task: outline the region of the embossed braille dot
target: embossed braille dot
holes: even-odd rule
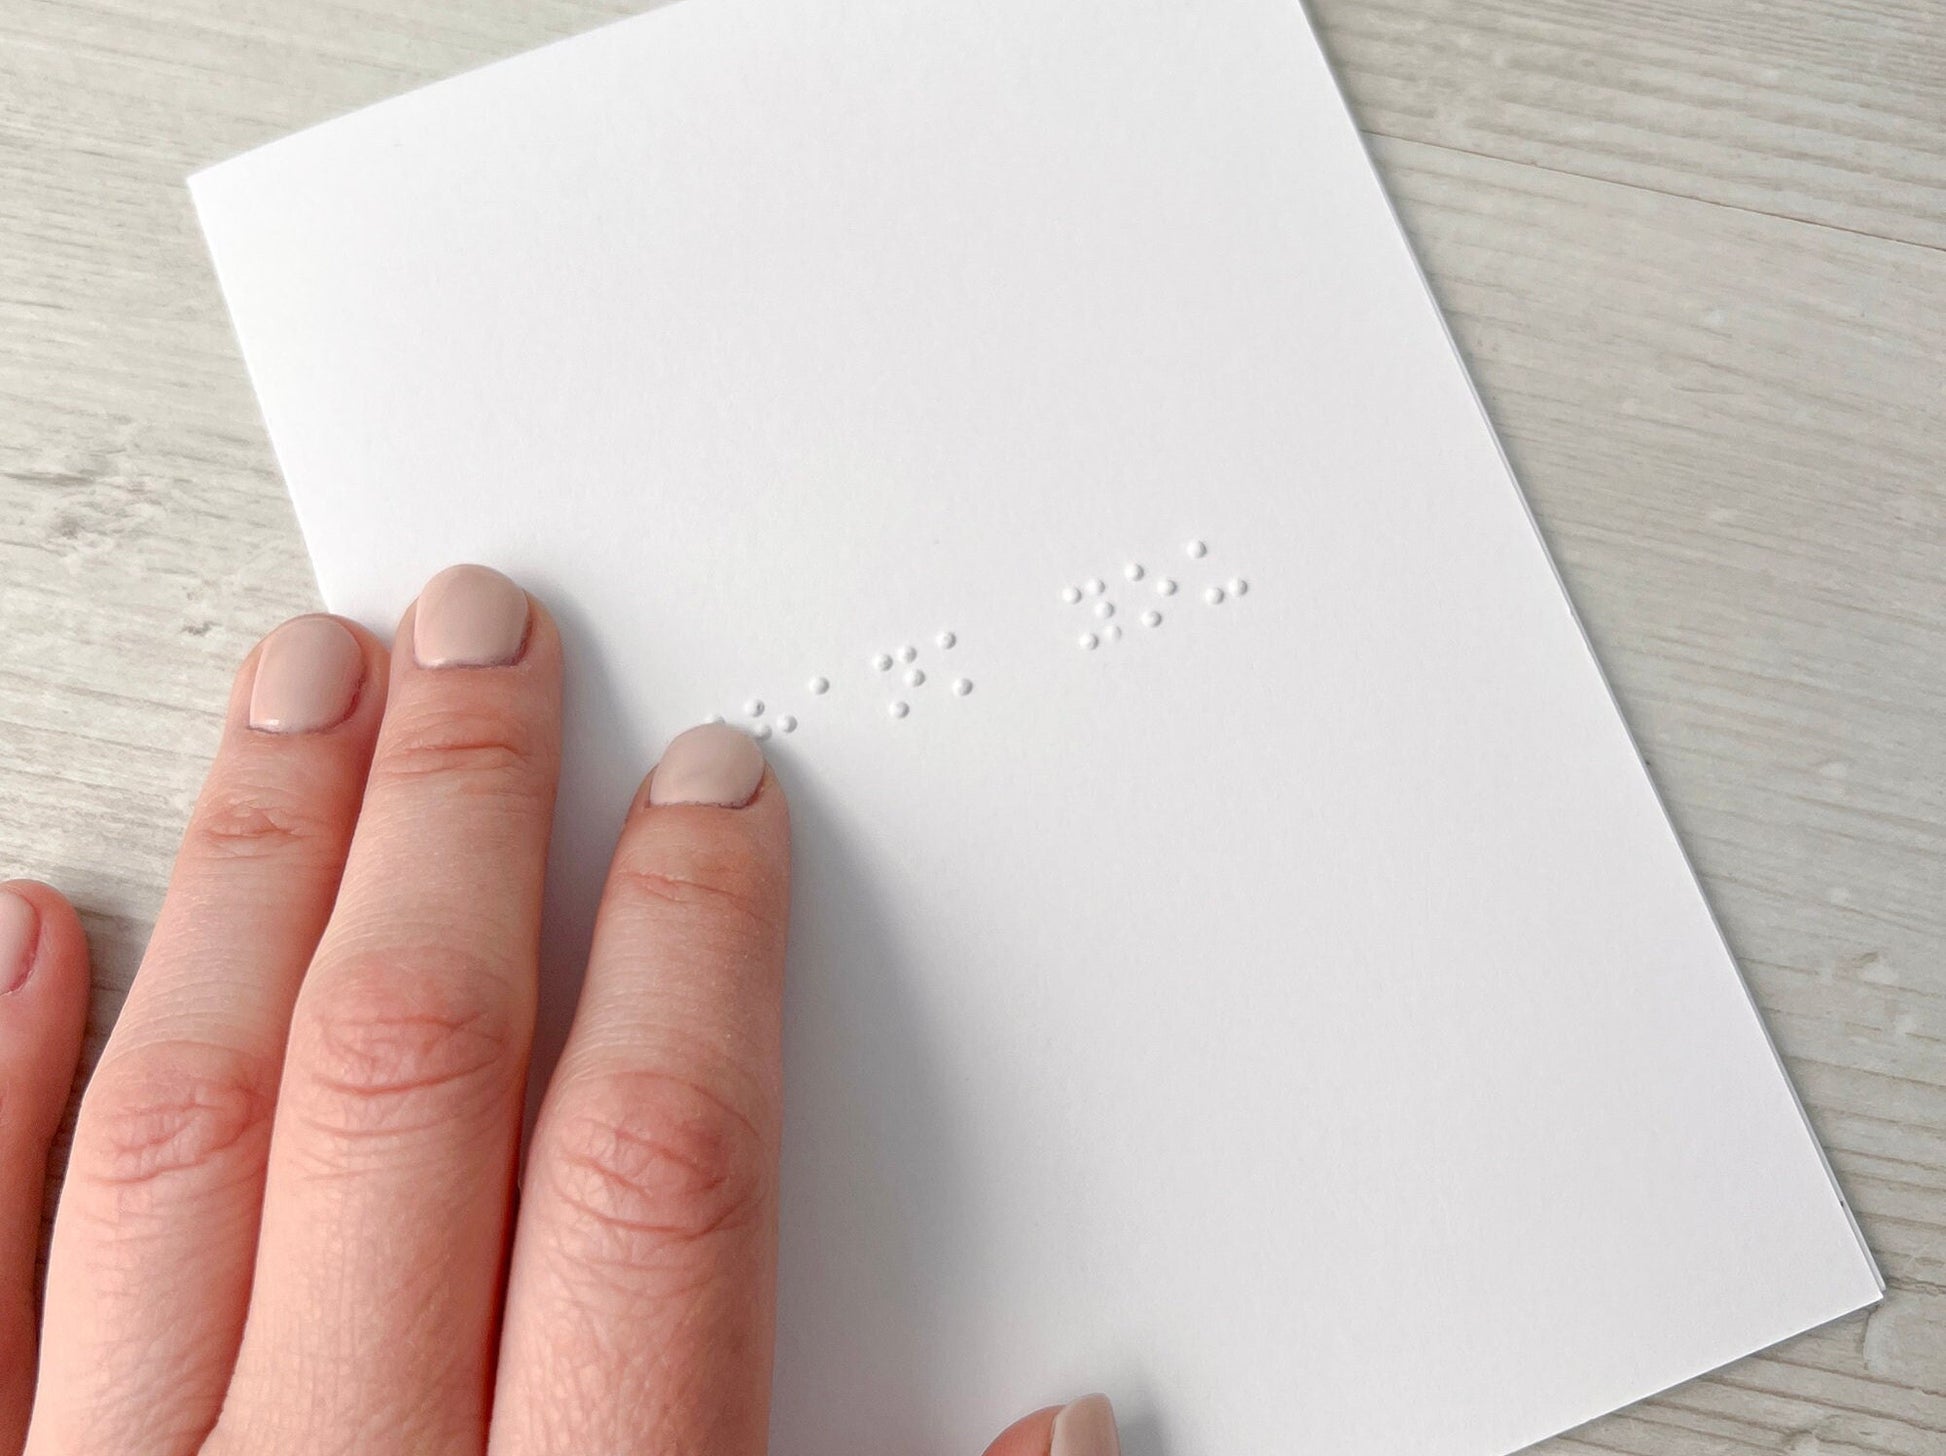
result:
[[[1105,635],[1107,640],[1111,642],[1119,641],[1123,634],[1119,624],[1110,623],[1106,629]]]
[[[1250,588],[1247,581],[1241,578],[1233,578],[1228,585],[1228,593],[1234,597],[1240,597],[1246,594]]]
[[[1185,545],[1185,553],[1192,559],[1200,559],[1207,555],[1208,548],[1206,543],[1200,540],[1192,540]]]
[[[969,678],[959,678],[952,684],[952,690],[955,695],[963,697],[969,695],[973,689],[973,684]]]
[[[1099,578],[1089,580],[1086,584],[1086,591],[1093,596],[1100,596],[1106,591],[1106,583]]]
[[[725,723],[725,718],[723,714],[719,713],[711,713],[706,720],[709,724],[718,725]]]
[[[914,667],[905,676],[906,683],[910,686],[917,687],[923,685],[926,680],[926,675],[923,670]]]
[[[950,650],[956,645],[957,639],[956,634],[950,631],[942,631],[936,638],[937,645],[943,650]]]
[[[1061,593],[1061,600],[1070,605],[1078,603],[1082,597],[1081,589],[1074,586],[1064,587]]]
[[[1137,582],[1143,579],[1145,572],[1144,566],[1139,563],[1130,563],[1124,569],[1124,577],[1131,582]]]
[[[1218,605],[1224,602],[1226,595],[1224,589],[1218,585],[1207,588],[1204,594],[1205,601],[1212,605]]]
[[[893,719],[903,719],[910,713],[909,705],[903,701],[895,701],[888,705],[888,712]]]
[[[893,665],[893,658],[887,653],[878,653],[872,660],[872,666],[880,672],[889,671]]]
[[[821,696],[829,692],[830,684],[828,679],[822,676],[816,676],[811,679],[807,685],[809,691],[816,696]]]
[[[761,717],[765,710],[765,705],[761,699],[752,698],[744,706],[744,710],[747,715],[754,718]]]
[[[898,655],[902,662],[911,663],[916,659],[917,649],[909,644],[901,648]]]
[[[1094,610],[1098,617],[1105,620],[1113,616],[1116,610],[1114,604],[1106,599],[1097,603]]]
[[[777,721],[777,726],[780,731],[786,734],[794,732],[798,725],[798,721],[794,715],[784,714]]]
[[[772,735],[772,727],[767,723],[759,723],[753,731],[754,737],[760,741],[768,740]]]
[[[1156,581],[1155,588],[1158,594],[1165,596],[1173,595],[1177,590],[1177,584],[1173,579],[1163,578]]]
[[[1091,650],[1097,647],[1100,640],[1094,632],[1082,633],[1077,640],[1080,647],[1085,650]]]
[[[1150,627],[1155,627],[1160,625],[1163,619],[1162,614],[1153,608],[1144,612],[1141,619],[1144,625]]]

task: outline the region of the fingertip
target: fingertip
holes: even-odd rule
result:
[[[991,1443],[983,1456],[1049,1456],[1054,1423],[1064,1408],[1060,1406],[1049,1406],[1034,1412],[1016,1421]]]
[[[1081,1397],[1064,1406],[1046,1407],[1014,1423],[988,1449],[984,1456],[1120,1456],[1119,1434],[1113,1407],[1108,1397],[1098,1393]]]
[[[1082,1397],[1063,1408],[1055,1417],[1050,1434],[1049,1456],[1120,1456],[1119,1432],[1112,1404],[1106,1395],[1096,1393]]]
[[[58,1013],[62,1008],[70,1009],[77,1024],[85,1012],[88,989],[88,953],[85,933],[75,909],[60,892],[41,882],[24,879],[0,881],[0,994]]]
[[[395,640],[402,663],[424,670],[516,667],[530,664],[550,668],[560,662],[559,630],[544,603],[510,576],[492,567],[464,562],[444,569],[429,579],[401,618]]]
[[[377,635],[351,619],[324,613],[310,613],[287,619],[260,638],[241,663],[233,681],[228,715],[233,726],[282,737],[324,733],[351,726],[360,732],[374,730],[383,710],[391,653]]]
[[[31,1111],[33,1140],[40,1143],[51,1137],[65,1107],[80,1054],[91,990],[87,941],[79,917],[65,897],[51,887],[31,879],[0,882],[0,1074]]]
[[[740,886],[745,896],[783,917],[788,896],[791,827],[784,789],[754,737],[736,726],[711,722],[685,731],[672,740],[659,762],[644,779],[630,805],[615,863],[624,870],[651,868]]]
[[[652,807],[694,806],[739,809],[749,806],[764,786],[769,771],[761,748],[752,736],[725,723],[709,723],[690,728],[673,739],[646,780],[640,801]]]

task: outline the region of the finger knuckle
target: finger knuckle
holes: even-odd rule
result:
[[[576,1216],[562,1245],[582,1261],[602,1269],[654,1267],[701,1241],[755,1225],[769,1209],[772,1151],[755,1121],[730,1097],[696,1077],[640,1069],[589,1077],[566,1089],[552,1134],[551,1174],[557,1193]]]
[[[268,1127],[275,1099],[275,1072],[267,1063],[235,1050],[201,1043],[167,1042],[112,1056],[98,1071],[84,1103],[73,1161],[75,1175],[91,1184],[139,1198],[154,1185],[200,1171],[211,1171],[228,1156],[253,1156]]]
[[[678,857],[663,853],[620,856],[613,871],[617,888],[624,897],[637,902],[668,906],[690,919],[723,919],[767,937],[779,930],[778,898],[768,868],[756,862],[749,854],[732,850],[691,850]]]
[[[386,951],[337,968],[306,1009],[293,1039],[291,1093],[310,1124],[347,1138],[411,1131],[449,1118],[495,1109],[505,1093],[518,1059],[515,1024],[502,974],[474,959],[442,950]]]
[[[214,785],[197,807],[187,832],[186,850],[192,856],[213,859],[258,859],[303,851],[333,838],[325,821],[292,799],[255,785]]]
[[[520,713],[505,706],[442,704],[402,709],[387,723],[387,734],[371,770],[373,779],[403,783],[431,780],[476,794],[517,794],[533,792],[542,747],[540,731]]]

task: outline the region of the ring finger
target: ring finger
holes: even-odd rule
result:
[[[245,662],[232,693],[223,741],[190,823],[150,946],[82,1104],[50,1255],[42,1360],[29,1452],[142,1450],[163,1456],[195,1450],[215,1419],[240,1337],[254,1251],[270,1115],[291,1006],[335,895],[383,705],[386,653],[373,638],[332,618],[308,616],[279,627]]]

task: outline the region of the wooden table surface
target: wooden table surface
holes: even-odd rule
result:
[[[1618,694],[1891,1286],[1885,1304],[1550,1443],[1547,1452],[1936,1456],[1946,1451],[1946,292],[1946,0],[1316,0],[1313,13]],[[643,7],[616,0],[0,0],[0,874],[33,874],[65,888],[81,907],[97,954],[93,1052],[116,1012],[156,912],[176,838],[215,740],[228,676],[255,637],[317,597],[181,181],[189,170],[349,108]]]

